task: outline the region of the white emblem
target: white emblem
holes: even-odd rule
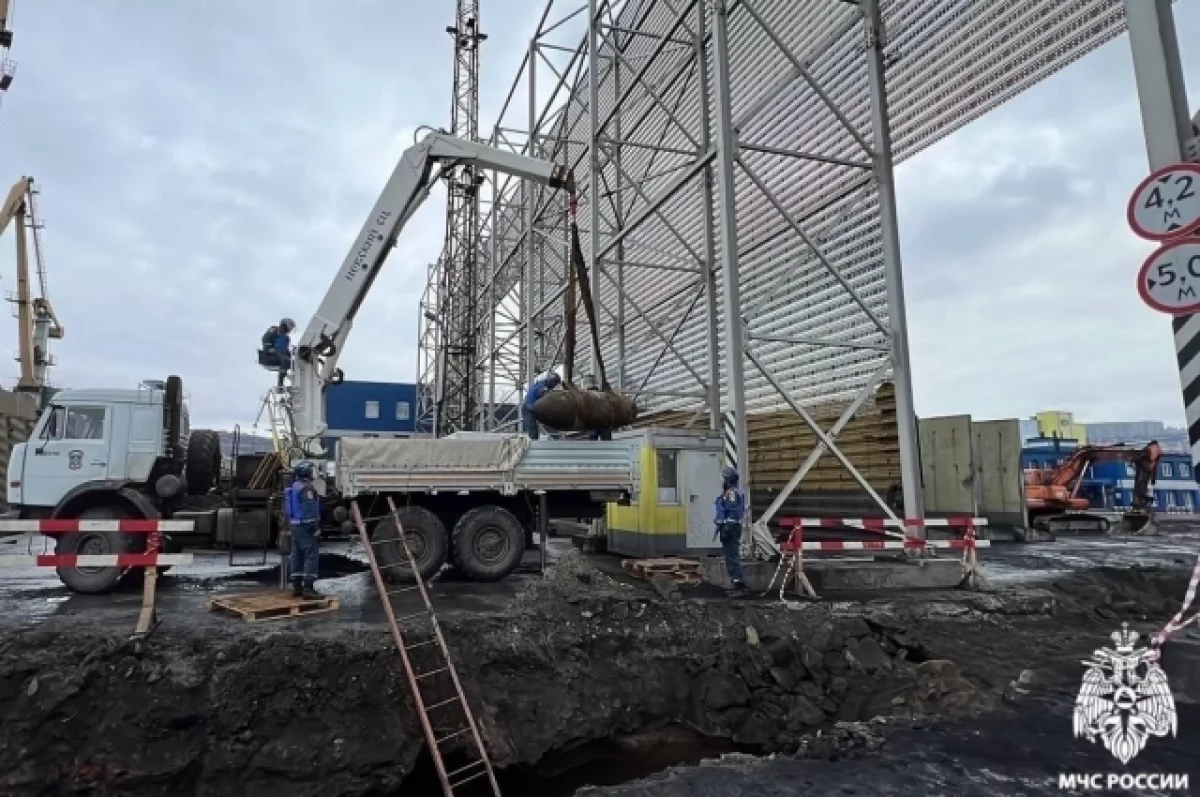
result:
[[[1074,713],[1074,734],[1094,743],[1098,736],[1108,751],[1125,765],[1143,750],[1150,736],[1162,737],[1177,734],[1177,716],[1173,697],[1165,674],[1158,663],[1157,653],[1147,648],[1134,648],[1140,634],[1128,630],[1128,624],[1123,624],[1122,630],[1111,634],[1116,649],[1102,648],[1095,651],[1091,659],[1083,662],[1086,668]]]

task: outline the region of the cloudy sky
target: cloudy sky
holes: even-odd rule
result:
[[[17,80],[0,108],[0,184],[30,173],[40,183],[51,297],[68,335],[56,348],[55,383],[65,386],[122,386],[176,372],[184,376],[198,423],[217,426],[250,423],[269,378],[254,363],[254,351],[264,326],[285,314],[306,323],[391,168],[419,125],[448,122],[451,2],[259,0],[253,3],[150,2],[86,3],[69,0],[18,0],[15,11]],[[979,417],[1026,416],[1040,408],[1072,409],[1085,420],[1183,419],[1168,320],[1141,305],[1132,280],[1148,248],[1124,228],[1124,203],[1146,168],[1126,40],[1122,38],[901,167],[898,177],[918,410],[923,416],[967,411]],[[409,381],[415,377],[417,304],[428,264],[442,245],[442,202],[436,194],[406,231],[355,325],[354,340],[340,363],[350,375]],[[481,102],[485,126],[494,119],[541,11],[540,1],[487,0]],[[1183,41],[1200,39],[1200,2],[1184,0],[1175,12]],[[0,290],[14,290],[12,243],[0,241]],[[1184,54],[1191,88],[1200,88],[1200,53]],[[16,348],[15,325],[0,318],[0,338]],[[11,386],[17,365],[2,358],[0,381]]]

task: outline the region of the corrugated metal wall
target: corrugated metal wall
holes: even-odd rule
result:
[[[814,239],[823,243],[830,262],[876,316],[887,321],[877,200],[867,172],[829,161],[864,159],[853,138],[773,42],[772,35],[785,44],[860,133],[869,138],[868,101],[862,30],[853,5],[829,0],[753,0],[748,4],[729,3],[733,115],[743,147],[740,156]],[[902,161],[1123,32],[1121,0],[893,0],[885,3],[889,90],[896,159]],[[673,26],[680,4],[632,0],[615,4],[615,25],[647,34],[621,36],[622,67],[614,71],[611,38],[601,48],[600,119],[606,119],[620,96],[622,178],[613,161],[614,145],[603,147],[601,228],[606,241],[629,225],[712,144],[700,140],[700,93],[712,95],[711,46],[707,50],[710,84],[702,87],[690,38],[696,32],[694,13]],[[695,373],[706,377],[707,331],[697,254],[704,252],[700,180],[694,179],[623,239],[623,252],[608,254],[599,290],[606,362],[615,372],[618,356],[612,322],[622,317],[626,333],[625,388],[644,386],[653,409],[689,409],[704,403]],[[854,303],[741,168],[735,177],[742,302],[751,333],[861,341],[884,340],[862,307]],[[801,400],[812,404],[848,398],[868,378],[883,357],[880,351],[762,341],[755,344],[760,357]],[[587,69],[571,79],[573,90],[561,126],[551,111],[539,132],[549,143],[537,154],[573,163],[580,186],[588,182]],[[552,302],[563,275],[562,198],[531,190],[534,201],[551,209],[537,227],[533,292],[538,306]],[[519,188],[509,192],[500,223],[500,260],[505,263],[495,298],[510,297],[501,319],[512,319],[512,293],[523,279],[526,258],[524,196]],[[766,380],[748,365],[746,393],[749,410],[782,409],[784,405]],[[538,322],[539,368],[554,358],[562,320],[550,308]],[[750,145],[811,153],[808,159],[751,150]],[[614,284],[618,270],[628,295],[620,304]],[[674,37],[653,60],[650,54],[669,31]],[[583,196],[578,219],[587,226],[589,197]],[[525,118],[501,120],[507,129],[526,127]],[[751,6],[772,32],[765,30],[746,9]],[[520,337],[510,340],[507,357],[519,349]],[[614,213],[617,195],[624,204],[620,218]]]

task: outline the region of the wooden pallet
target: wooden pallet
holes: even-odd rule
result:
[[[656,559],[626,559],[622,561],[622,567],[628,572],[637,577],[648,579],[660,574],[668,576],[678,583],[688,585],[701,583],[701,567],[699,561],[679,558],[658,558]]]
[[[239,617],[249,622],[257,622],[306,616],[337,611],[340,607],[340,598],[329,596],[318,599],[296,598],[285,592],[269,592],[265,593],[251,593],[223,596],[209,600],[207,609]]]

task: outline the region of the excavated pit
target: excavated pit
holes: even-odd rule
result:
[[[863,722],[965,721],[1004,705],[1003,693],[1023,669],[1054,660],[1104,641],[1115,612],[1155,617],[1176,607],[1185,583],[1182,573],[1085,575],[1064,580],[1058,590],[1002,595],[961,593],[950,600],[870,604],[816,604],[790,609],[777,603],[665,598],[606,576],[571,554],[497,616],[449,618],[442,623],[507,795],[569,795],[582,786],[612,786],[719,755],[785,753],[828,759],[878,747],[878,731],[862,732]],[[47,623],[0,638],[0,745],[11,763],[0,775],[0,794],[13,797],[55,794],[136,795],[440,795],[391,640],[385,632],[356,630],[334,635],[307,635],[303,625],[265,629],[233,623],[223,635],[171,626],[160,629],[138,656],[119,633],[75,623]],[[431,703],[450,686],[446,681],[427,689]],[[442,733],[459,727],[435,721]]]

